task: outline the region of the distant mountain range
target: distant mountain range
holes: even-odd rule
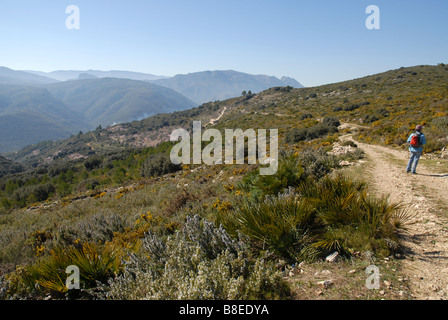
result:
[[[117,78],[87,79],[59,82],[34,74],[3,68],[0,71],[0,136],[0,153],[18,150],[28,145],[47,140],[54,140],[66,138],[80,131],[92,130],[101,125],[106,127],[116,123],[137,120],[159,113],[178,111],[193,108],[196,104],[180,94],[171,89],[147,82]]]
[[[286,86],[290,86],[294,88],[303,88],[303,85],[294,79],[289,77],[278,78],[273,76],[259,75],[253,75],[232,70],[220,71],[207,71],[184,74],[180,74],[170,77],[156,75],[136,72],[120,71],[77,70],[65,71],[61,70],[47,73],[36,71],[28,71],[34,74],[60,81],[111,77],[116,78],[123,78],[149,82],[173,89],[199,105],[207,102],[232,98],[241,95],[242,91],[257,93],[272,87]]]
[[[186,110],[210,101],[223,100],[233,97],[241,96],[242,91],[251,91],[256,93],[272,87],[288,86],[299,88],[304,87],[294,79],[285,77],[281,79],[262,75],[252,75],[234,71],[207,71],[175,76],[171,78],[136,72],[120,71],[100,71],[96,70],[78,71],[56,71],[47,73],[36,71],[18,71],[0,66],[0,153],[18,150],[28,145],[47,140],[54,140],[66,138],[81,131],[93,130],[100,125],[105,127],[118,123],[139,120],[157,114]]]
[[[4,84],[13,85],[30,85],[45,84],[57,82],[57,80],[45,76],[27,72],[14,70],[4,67],[0,67],[0,85]]]
[[[4,155],[9,159],[27,167],[35,167],[79,159],[85,159],[94,155],[103,156],[156,145],[161,142],[169,140],[170,133],[175,129],[180,128],[191,129],[192,121],[201,121],[204,127],[217,129],[222,132],[228,128],[276,128],[281,136],[286,137],[290,131],[308,128],[311,124],[318,124],[323,115],[337,117],[340,121],[362,125],[364,139],[376,138],[378,143],[399,146],[404,146],[409,130],[417,122],[427,122],[427,132],[433,137],[425,148],[433,148],[437,145],[439,150],[447,146],[446,119],[448,112],[448,66],[419,66],[402,68],[347,81],[315,87],[296,89],[282,87],[275,87],[252,96],[239,96],[231,99],[206,103],[191,109],[154,115],[139,121],[134,121],[75,135],[63,140],[43,142]],[[47,85],[52,88],[58,85]],[[432,120],[439,118],[437,123]]]
[[[154,84],[141,81],[117,78],[102,78],[100,79],[89,79],[69,81],[46,85],[45,88],[52,94],[59,99],[73,111],[81,113],[92,129],[98,125],[109,126],[118,123],[142,119],[158,113],[168,113],[181,110],[189,109],[197,105],[180,94],[171,89]]]
[[[272,87],[290,86],[296,88],[304,88],[301,84],[294,79],[286,77],[279,79],[273,76],[259,75],[252,75],[231,70],[227,71],[207,71],[194,73],[190,73],[185,75],[177,75],[171,78],[155,80],[154,83],[170,88],[180,93],[196,103],[200,104],[211,101],[224,100],[241,95],[242,91],[257,93]]]
[[[109,77],[116,78],[123,78],[132,80],[147,81],[151,81],[160,79],[167,78],[167,77],[137,72],[123,71],[111,70],[113,71],[88,70],[84,71],[80,70],[57,70],[59,71],[47,72],[49,73],[38,71],[26,71],[30,73],[60,81],[75,80],[84,75],[89,75],[93,76],[97,78],[105,78]]]

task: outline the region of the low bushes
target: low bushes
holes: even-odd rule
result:
[[[289,144],[294,144],[300,142],[300,141],[311,140],[323,137],[330,133],[338,132],[338,127],[340,124],[339,120],[335,117],[324,117],[322,122],[318,124],[308,128],[297,128],[292,130],[287,133],[286,138],[286,142]]]
[[[63,249],[59,248],[51,251],[50,256],[45,259],[31,266],[25,268],[21,268],[9,277],[7,278],[10,291],[22,296],[33,295],[39,295],[51,293],[53,297],[63,298],[66,294],[78,297],[82,294],[85,297],[90,295],[87,290],[98,287],[98,283],[104,283],[111,277],[118,273],[121,267],[121,263],[122,251],[118,250],[111,246],[101,246],[87,243],[76,247],[74,246]],[[79,268],[80,282],[80,290],[68,290],[65,281],[67,277],[66,268],[69,266],[76,266]]]
[[[203,299],[269,299],[285,297],[288,291],[279,273],[272,262],[262,258],[251,258],[247,247],[243,242],[232,239],[222,227],[217,228],[214,224],[200,220],[198,216],[188,217],[184,228],[174,236],[163,239],[152,234],[148,234],[143,241],[142,248],[138,254],[132,254],[125,264],[122,274],[108,281],[108,285],[102,287],[102,292],[99,296],[104,299],[190,299],[194,300]]]
[[[234,237],[240,232],[249,238],[252,245],[260,250],[270,250],[280,257],[293,261],[312,260],[336,250],[346,255],[355,250],[359,251],[370,250],[380,255],[388,255],[398,248],[397,231],[405,226],[411,217],[398,204],[392,203],[386,198],[375,198],[367,195],[367,188],[365,183],[353,180],[341,174],[329,175],[328,171],[337,163],[336,157],[327,155],[322,151],[310,150],[299,156],[284,155],[279,160],[279,177],[264,178],[250,172],[239,186],[245,195],[237,197],[231,209],[219,212],[218,220]],[[273,184],[277,185],[277,189],[269,189],[263,183],[263,179],[275,179]],[[319,164],[319,168],[311,169],[307,166]],[[280,170],[284,166],[290,170]],[[328,169],[323,169],[325,162]]]
[[[291,153],[281,153],[277,173],[274,175],[259,175],[258,169],[250,172],[244,176],[241,182],[238,186],[239,189],[251,194],[255,198],[263,197],[266,195],[276,195],[290,186],[296,186],[304,177],[305,168],[303,168],[299,158]]]
[[[182,169],[181,165],[173,164],[168,154],[153,154],[155,155],[150,155],[143,165],[141,173],[143,177],[151,177],[158,176],[178,171]]]
[[[398,204],[391,203],[385,198],[378,199],[367,196],[366,188],[364,184],[341,175],[334,177],[326,177],[318,182],[307,180],[295,188],[291,188],[287,193],[267,197],[262,200],[258,200],[251,198],[244,199],[235,209],[221,214],[219,220],[227,229],[232,231],[234,235],[240,232],[249,237],[256,248],[271,250],[279,256],[292,261],[311,260],[336,250],[343,254],[348,254],[354,250],[371,250],[379,255],[388,255],[396,249],[398,229],[403,227],[410,217],[407,213],[402,211]]]

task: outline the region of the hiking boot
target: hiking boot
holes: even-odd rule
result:
[[[412,172],[412,174],[418,174],[416,172]]]

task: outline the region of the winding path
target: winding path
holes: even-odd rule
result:
[[[448,172],[437,173],[429,166],[430,162],[423,156],[417,169],[418,175],[406,174],[405,169],[408,158],[408,152],[375,145],[370,145],[356,142],[361,149],[366,153],[369,165],[364,175],[369,178],[369,182],[374,190],[383,195],[389,195],[391,201],[403,203],[405,207],[414,218],[412,222],[402,234],[404,250],[403,271],[409,283],[413,299],[421,300],[448,299]],[[347,135],[343,139],[351,139],[351,135]]]

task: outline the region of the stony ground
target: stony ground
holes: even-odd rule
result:
[[[403,270],[409,280],[409,284],[411,292],[411,299],[448,299],[448,176],[448,172],[444,172],[440,162],[427,159],[423,156],[417,169],[417,175],[407,174],[405,169],[409,154],[405,151],[358,143],[370,160],[370,165],[367,172],[371,184],[376,191],[389,196],[392,201],[403,203],[405,207],[414,217],[413,222],[403,234],[404,255]]]
[[[413,216],[412,223],[407,226],[407,230],[402,235],[404,252],[402,263],[402,270],[407,280],[411,299],[423,300],[448,299],[448,163],[441,159],[431,159],[423,155],[419,163],[416,175],[406,173],[406,167],[409,157],[409,152],[376,145],[372,145],[355,142],[366,154],[368,163],[361,175],[364,179],[368,180],[372,188],[378,193],[389,196],[392,201],[402,203],[409,214]],[[352,135],[348,134],[340,140],[352,140]],[[344,126],[356,130],[356,126],[345,124]]]

